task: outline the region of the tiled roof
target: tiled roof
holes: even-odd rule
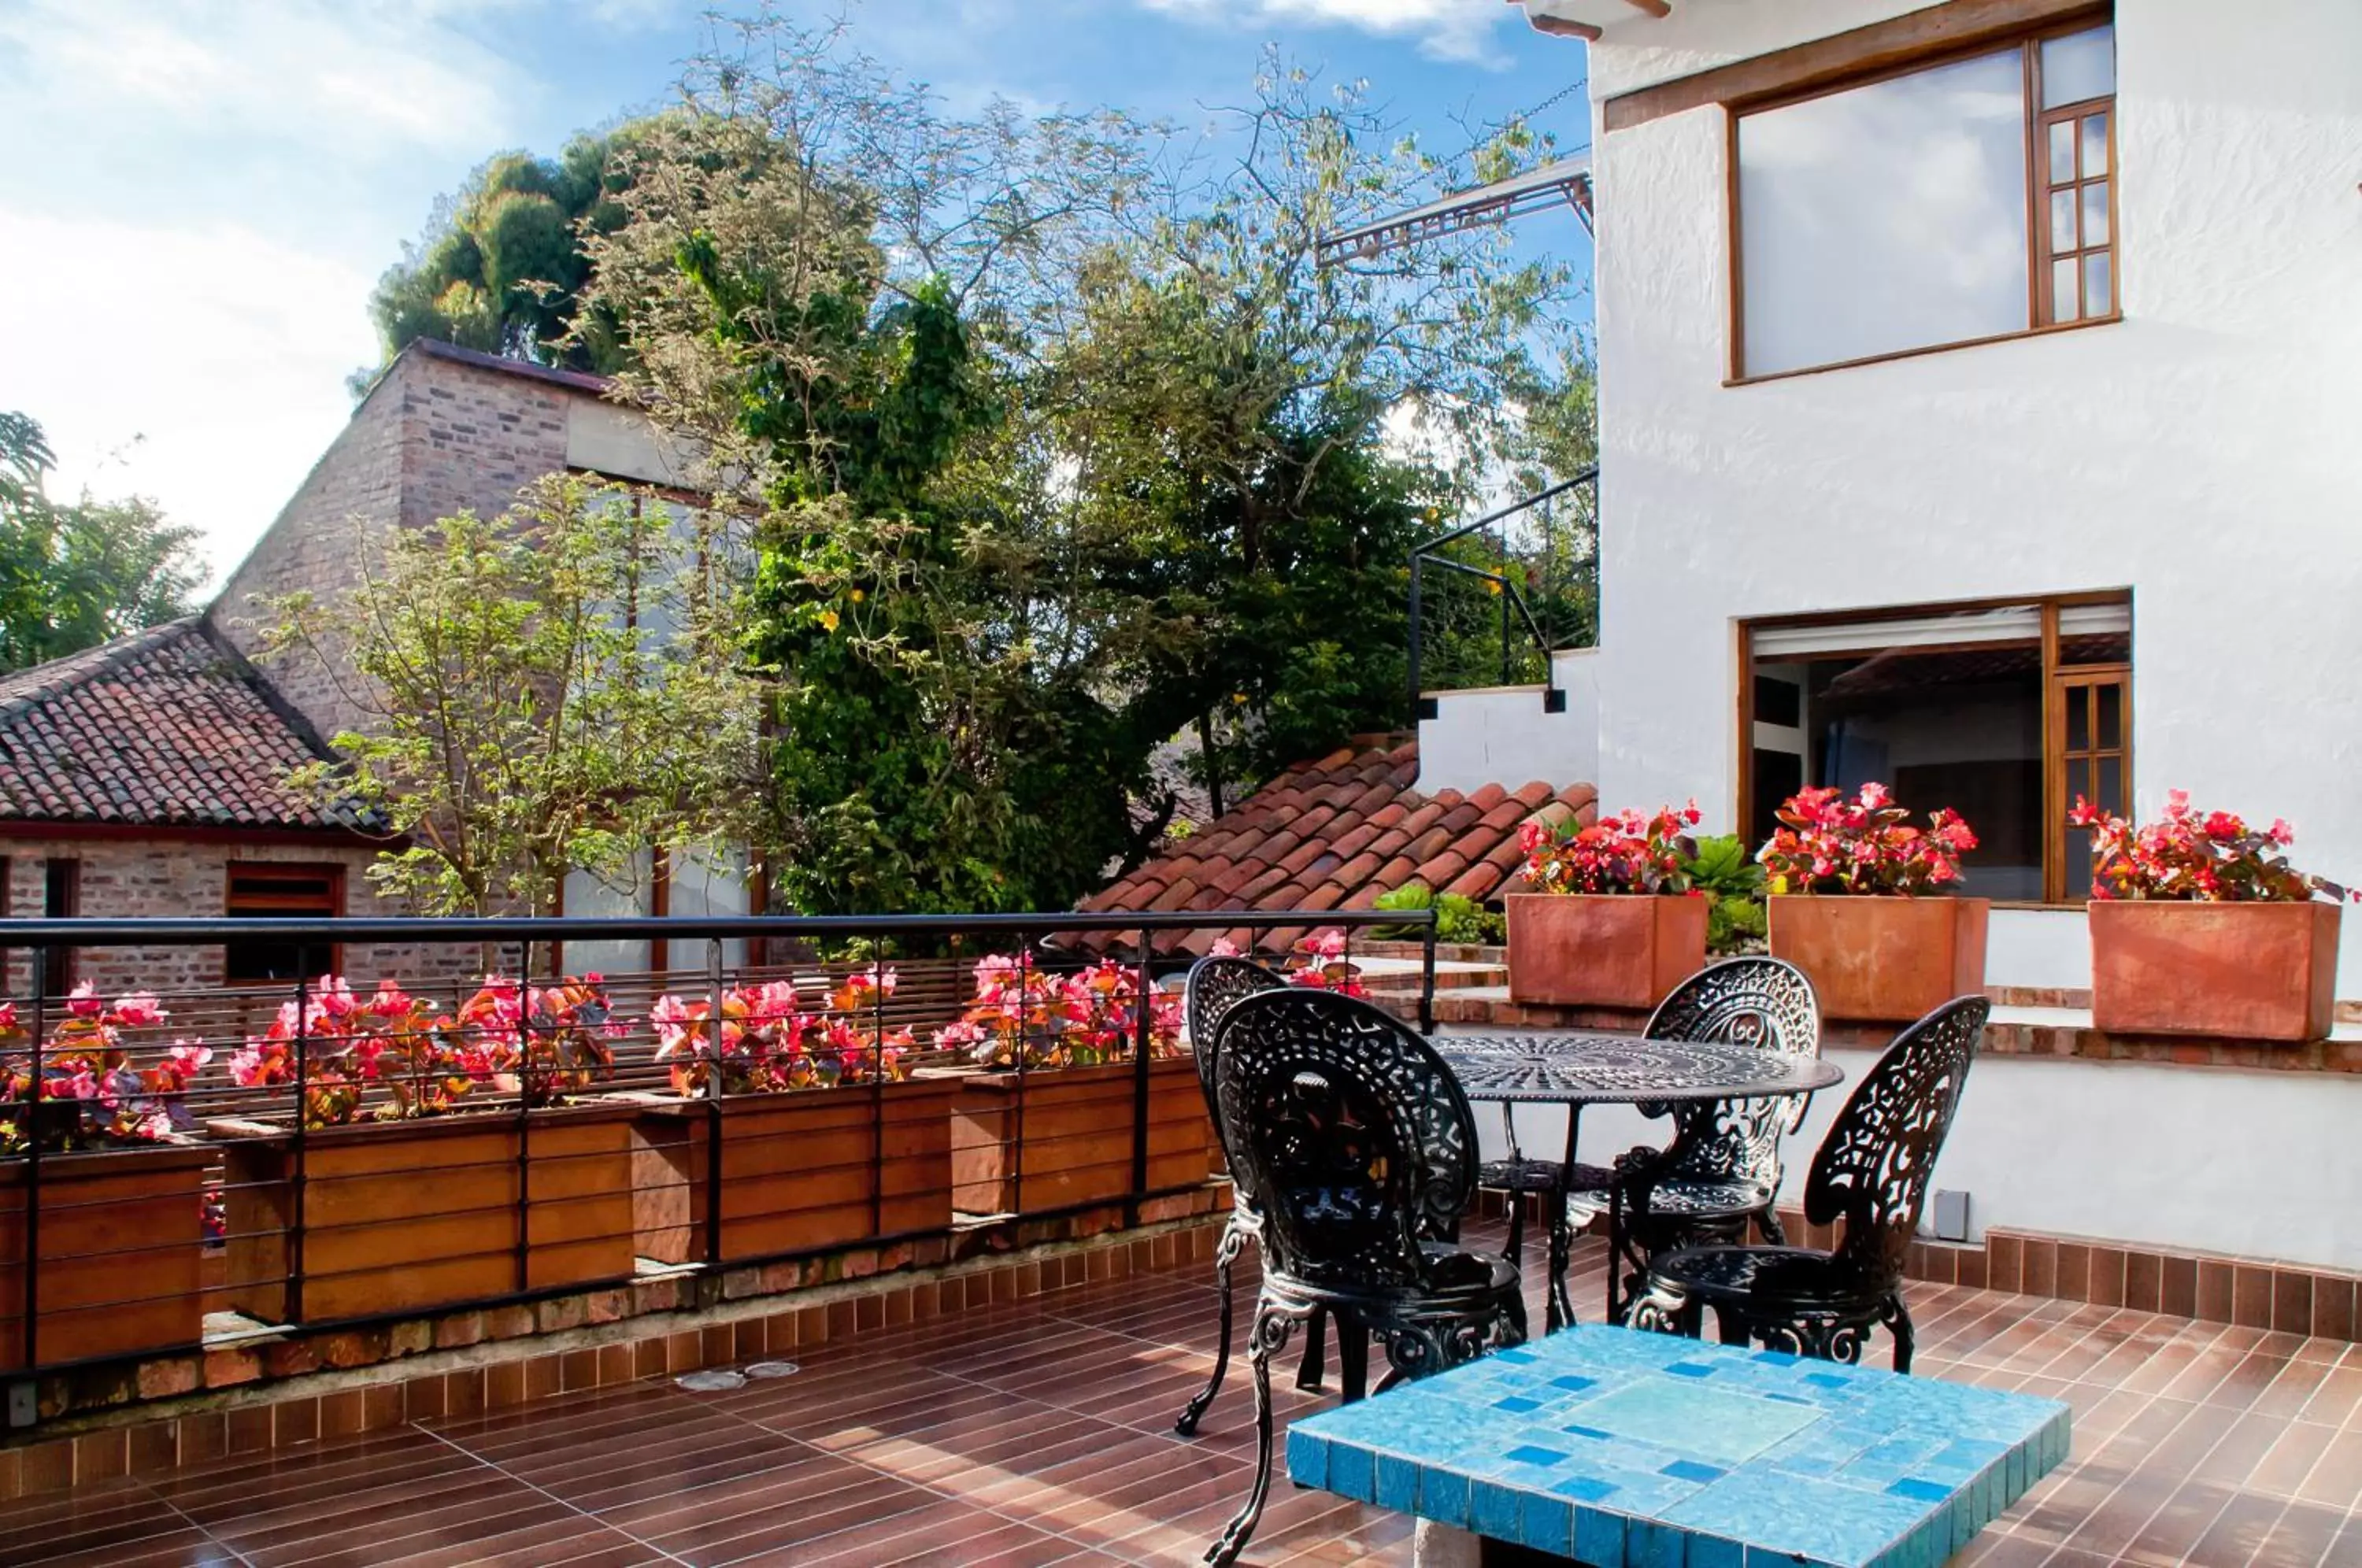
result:
[[[187,617],[0,679],[0,821],[334,830],[373,825],[352,809],[319,806],[281,782],[291,769],[331,755],[317,734],[278,698],[262,677],[212,634],[199,617]]]
[[[1416,741],[1408,735],[1364,736],[1319,761],[1299,764],[1160,856],[1083,902],[1084,911],[1326,910],[1371,908],[1380,895],[1413,880],[1483,900],[1496,897],[1522,863],[1517,830],[1528,817],[1589,819],[1596,798],[1592,785],[1530,782],[1513,789],[1491,783],[1465,796],[1453,790],[1418,792]],[[1201,954],[1221,935],[1249,946],[1250,933],[1209,929],[1178,933],[1169,945]],[[1306,933],[1295,928],[1253,937],[1266,948],[1288,945]]]

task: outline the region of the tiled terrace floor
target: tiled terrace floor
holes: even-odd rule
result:
[[[0,1508],[0,1563],[145,1568],[197,1564],[618,1567],[629,1564],[1192,1564],[1245,1491],[1253,1446],[1247,1380],[1238,1372],[1195,1442],[1173,1437],[1170,1419],[1210,1364],[1212,1297],[1201,1263],[826,1346],[806,1356],[797,1375],[721,1394],[689,1394],[662,1380],[492,1415],[442,1420],[271,1458],[232,1460],[149,1483],[123,1482]],[[1959,1560],[1996,1568],[2037,1564],[2362,1565],[2362,1348],[2115,1309],[1933,1286],[1913,1288],[1925,1373],[2061,1397],[2076,1407],[2074,1458]],[[1248,1560],[1258,1564],[1403,1565],[1410,1560],[1407,1521],[1281,1484]],[[1595,1307],[1602,1281],[1594,1252],[1577,1299]]]

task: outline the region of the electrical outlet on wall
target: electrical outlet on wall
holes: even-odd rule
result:
[[[1968,1239],[1970,1195],[1964,1191],[1949,1191],[1938,1189],[1934,1195],[1933,1233],[1938,1241],[1965,1242]]]

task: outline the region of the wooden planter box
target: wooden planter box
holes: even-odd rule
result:
[[[43,1364],[194,1347],[202,1338],[204,1228],[202,1207],[203,1176],[213,1152],[202,1145],[179,1143],[43,1155],[40,1161],[37,1331],[31,1349]],[[0,1365],[26,1366],[26,1275],[28,1162],[19,1158],[0,1166]]]
[[[535,1110],[526,1121],[490,1112],[325,1129],[305,1136],[302,1320],[319,1321],[424,1309],[510,1294],[629,1278],[635,1273],[631,1140],[638,1107],[611,1102]],[[228,1278],[224,1293],[235,1309],[270,1324],[292,1320],[288,1275],[295,1204],[293,1142],[285,1127],[215,1123],[226,1170]],[[521,1180],[526,1204],[521,1238],[517,1205]]]
[[[1037,1212],[1123,1198],[1131,1193],[1136,1065],[1120,1064],[1031,1071],[982,1073],[962,1077],[951,1123],[955,1208],[966,1214]],[[1175,1189],[1205,1183],[1216,1144],[1193,1058],[1186,1055],[1150,1063],[1147,1190]]]
[[[877,1236],[947,1230],[952,1220],[951,1111],[960,1086],[955,1078],[928,1077],[887,1085],[727,1097],[721,1101],[721,1260],[725,1263],[855,1244]],[[701,1262],[709,1256],[706,1226],[713,1108],[701,1100],[647,1102],[635,1143],[633,1202],[639,1255],[666,1264]]]
[[[1709,900],[1702,897],[1522,893],[1506,897],[1509,993],[1514,1002],[1649,1010],[1705,964]]]
[[[1915,1021],[1954,997],[1983,994],[1989,900],[1944,896],[1921,898],[1821,895],[1773,895],[1768,901],[1770,955],[1802,968],[1813,983],[1825,1018],[1864,1021],[1904,1022]]]
[[[2093,1023],[2108,1033],[2204,1035],[2221,1038],[2301,1043],[2324,1038],[2332,1026],[2341,911],[2335,903],[2183,902],[2093,900],[2088,906],[2093,970]]]

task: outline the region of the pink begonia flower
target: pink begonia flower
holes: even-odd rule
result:
[[[137,993],[117,999],[114,1010],[119,1022],[129,1027],[153,1026],[162,1023],[168,1015],[154,995],[148,993]]]
[[[105,1011],[103,1003],[98,997],[94,980],[85,980],[74,987],[68,999],[68,1010],[72,1015],[80,1018],[96,1018]]]
[[[1234,957],[1242,955],[1242,949],[1226,936],[1216,940],[1209,948],[1209,955],[1220,957]]]

